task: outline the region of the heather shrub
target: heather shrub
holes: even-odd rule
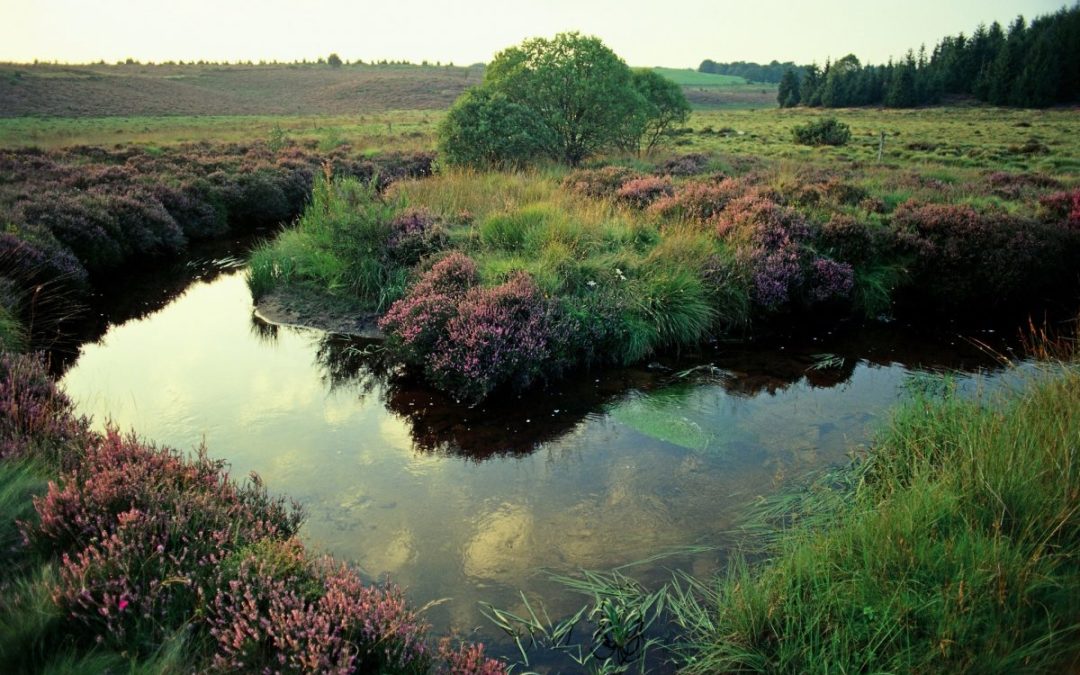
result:
[[[835,259],[857,264],[862,264],[874,259],[880,254],[882,247],[881,236],[878,229],[847,214],[834,214],[820,228],[815,246],[820,251]]]
[[[1080,188],[1070,191],[1057,192],[1044,197],[1039,201],[1044,220],[1051,223],[1059,223],[1071,230],[1080,233]]]
[[[47,192],[41,194],[34,200],[20,204],[16,211],[16,219],[30,226],[44,227],[59,241],[66,245],[87,270],[98,271],[117,265],[122,260],[123,250],[115,237],[116,227],[103,199],[99,196],[80,193]]]
[[[641,177],[640,173],[630,168],[621,166],[607,166],[595,169],[578,169],[571,172],[565,177],[562,183],[563,188],[577,195],[594,198],[606,198],[613,197],[618,190],[627,182]]]
[[[390,264],[402,267],[412,267],[422,259],[444,249],[447,243],[447,232],[443,223],[429,210],[422,208],[408,208],[394,217],[390,224],[390,234],[387,241],[386,254]]]
[[[86,447],[81,461],[61,474],[44,495],[33,500],[39,520],[22,525],[26,543],[40,552],[62,554],[61,575],[54,599],[69,618],[89,635],[120,648],[147,649],[190,620],[197,606],[205,602],[215,586],[217,566],[233,551],[268,538],[293,537],[302,519],[298,507],[269,496],[257,478],[242,486],[229,479],[222,461],[209,459],[203,451],[191,460],[172,450],[154,448],[111,430]]]
[[[505,665],[500,661],[485,657],[484,652],[484,645],[479,643],[461,643],[456,650],[451,645],[450,640],[444,639],[439,646],[439,659],[441,663],[435,672],[439,675],[504,675],[507,671]]]
[[[18,355],[0,352],[0,461],[15,459],[37,459],[56,466],[69,466],[78,459],[79,446],[87,437],[87,420],[75,416],[73,404],[50,377],[40,357],[35,355]]]
[[[712,183],[695,181],[682,184],[672,195],[658,199],[649,208],[650,213],[666,219],[679,219],[695,221],[704,223],[714,218],[733,200],[743,194],[745,188],[739,181],[732,179],[725,179],[717,183]]]
[[[437,386],[466,401],[477,402],[502,385],[522,389],[542,377],[550,353],[551,331],[551,302],[541,294],[532,278],[520,271],[504,283],[492,288],[475,287],[467,292],[458,304],[456,313],[447,321],[444,335],[426,361],[425,370],[430,380]]]
[[[850,298],[854,285],[854,269],[850,264],[825,258],[817,258],[811,263],[807,280],[808,290],[811,299],[816,302],[823,302]]]
[[[393,304],[379,322],[379,326],[388,336],[387,346],[398,358],[411,365],[420,365],[445,337],[447,323],[457,313],[457,304],[465,294],[477,281],[477,268],[473,261],[460,252],[453,252],[435,264],[409,291],[404,297]]]
[[[675,193],[670,178],[665,177],[648,176],[629,180],[620,187],[616,194],[619,201],[635,208],[643,209],[663,197],[670,197]]]
[[[773,310],[798,300],[811,303],[849,296],[853,286],[854,270],[850,265],[818,257],[810,247],[816,233],[813,224],[797,212],[756,195],[748,195],[732,203],[717,219],[717,232],[736,250],[736,258],[749,276],[752,300],[762,309]]]
[[[14,281],[24,289],[48,283],[77,289],[83,287],[87,280],[87,272],[76,258],[49,233],[35,227],[23,226],[16,229],[17,234],[10,232],[0,232],[0,274]]]
[[[176,221],[149,192],[136,188],[129,188],[122,191],[100,193],[103,207],[111,219],[111,235],[119,246],[123,259],[143,255],[175,255],[186,247],[186,238]]]
[[[787,243],[801,244],[808,241],[813,233],[813,224],[796,211],[779,205],[773,201],[757,194],[748,194],[730,203],[716,220],[717,233],[722,238],[730,239],[736,242],[744,241],[770,248],[777,248]]]
[[[847,124],[840,122],[834,118],[824,118],[793,127],[793,136],[796,143],[804,145],[819,146],[824,145],[839,146],[844,145],[850,140],[851,134],[850,128]]]
[[[216,646],[211,666],[215,672],[252,672],[357,673],[361,672],[402,673],[425,672],[429,659],[423,638],[426,626],[408,607],[401,590],[391,585],[382,588],[364,584],[355,572],[328,559],[307,562],[300,547],[284,543],[268,555],[274,544],[241,556],[229,578],[225,579],[209,605],[209,632]]]
[[[1015,200],[1021,198],[1027,193],[1038,190],[1053,189],[1061,189],[1060,181],[1040,173],[1012,173],[1004,171],[993,171],[986,176],[986,182],[990,186],[992,193],[1003,198]]]
[[[786,195],[786,202],[803,206],[810,206],[818,204],[827,204],[837,206],[854,206],[859,204],[869,197],[869,193],[863,188],[843,181],[835,177],[829,177],[819,182],[801,182]]]
[[[1051,282],[1062,278],[1062,272],[1070,263],[1070,252],[1075,245],[1060,229],[996,210],[980,212],[968,205],[922,204],[910,200],[899,207],[893,215],[892,226],[901,252],[911,257],[913,292],[930,299],[940,307],[959,308],[967,303],[1002,304],[1045,288]]]
[[[110,429],[105,435],[86,445],[80,461],[62,474],[59,482],[51,485],[47,494],[35,502],[41,522],[27,525],[26,540],[41,550],[56,552],[75,550],[116,529],[118,514],[135,511],[153,515],[162,514],[172,520],[169,527],[185,527],[185,518],[194,519],[192,524],[205,535],[193,544],[195,552],[215,538],[233,545],[256,541],[266,536],[291,536],[298,527],[302,517],[299,508],[268,496],[257,478],[242,486],[229,479],[223,460],[211,460],[202,450],[191,460],[174,450],[154,448]]]
[[[707,171],[709,166],[710,160],[707,155],[699,153],[692,153],[686,155],[678,156],[665,161],[657,167],[656,174],[670,176],[688,176],[701,174]]]

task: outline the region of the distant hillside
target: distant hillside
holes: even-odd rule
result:
[[[257,66],[235,65],[131,65],[69,66],[0,64],[0,117],[43,116],[83,117],[92,116],[342,114],[412,109],[446,109],[466,88],[481,82],[483,66],[453,67],[398,65],[348,65],[337,68],[324,65],[275,65]]]
[[[799,66],[790,61],[782,63],[774,60],[768,64],[763,64],[742,61],[725,63],[720,63],[707,59],[700,64],[698,71],[705,74],[733,76],[757,83],[779,83],[785,71],[791,69],[801,76],[804,66]]]
[[[658,67],[651,69],[684,87],[706,88],[713,87],[727,87],[746,84],[746,79],[742,77],[707,73],[695,71],[691,69],[680,69]]]

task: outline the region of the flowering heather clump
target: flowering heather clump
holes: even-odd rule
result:
[[[669,177],[662,177],[648,176],[630,180],[623,184],[616,193],[617,198],[622,202],[639,209],[644,208],[662,197],[670,197],[675,192]]]
[[[538,378],[550,354],[551,304],[528,275],[521,271],[501,285],[491,288],[473,288],[458,302],[456,314],[446,323],[446,331],[426,361],[426,372],[433,383],[463,399],[474,402],[482,399],[498,386],[506,384],[523,388]]]
[[[477,270],[475,262],[463,254],[455,251],[435,264],[409,291],[407,295],[393,304],[379,322],[379,327],[391,337],[387,345],[406,362],[419,365],[444,337],[448,321],[457,314],[457,303],[477,281]]]
[[[301,672],[305,673],[422,672],[429,656],[423,638],[426,626],[408,607],[403,594],[396,586],[378,587],[364,584],[353,570],[326,559],[307,564],[300,549],[293,553],[286,549],[284,567],[280,558],[268,565],[266,556],[253,552],[243,556],[231,578],[225,579],[209,606],[210,633],[217,647],[211,666],[218,672]]]
[[[839,262],[826,258],[818,258],[811,264],[807,282],[810,298],[814,301],[821,302],[849,297],[854,287],[854,270],[850,264],[843,262]]]
[[[87,420],[75,416],[72,403],[56,386],[38,356],[0,354],[0,460],[27,457],[43,458],[48,461],[58,457],[62,461],[72,461],[72,457],[67,457],[86,436]]]
[[[63,472],[58,482],[50,484],[47,494],[33,501],[40,521],[22,524],[26,544],[43,552],[64,554],[55,600],[69,618],[103,640],[119,646],[141,647],[188,621],[197,604],[212,585],[216,567],[232,550],[269,538],[287,538],[295,535],[301,520],[300,509],[268,496],[258,480],[242,486],[230,480],[221,461],[210,460],[203,452],[190,461],[175,451],[152,448],[112,430],[88,445],[79,464]]]
[[[431,211],[421,208],[408,208],[396,216],[390,224],[391,232],[387,242],[387,255],[392,263],[405,267],[410,267],[418,263],[421,259],[438,251],[445,247],[447,238],[446,230],[443,225]]]
[[[987,175],[986,181],[991,187],[993,194],[1008,199],[1017,199],[1022,197],[1026,191],[1045,189],[1061,189],[1061,183],[1052,177],[1037,173],[1012,173],[1001,171],[996,171]]]
[[[1060,226],[1044,225],[998,210],[979,212],[967,205],[923,204],[909,200],[894,212],[892,225],[900,250],[914,258],[912,266],[917,291],[932,296],[942,304],[955,306],[974,301],[997,303],[1034,292],[1062,278],[1061,272],[1071,264],[1069,258],[1077,243]]]
[[[1080,233],[1080,189],[1075,189],[1070,192],[1058,192],[1043,198],[1040,203],[1049,221],[1061,223],[1067,228]]]
[[[718,233],[734,246],[741,261],[748,268],[751,279],[752,296],[755,302],[765,308],[772,309],[789,302],[804,280],[804,268],[811,255],[805,244],[810,240],[812,232],[810,223],[798,213],[757,195],[747,195],[731,203],[716,220]]]
[[[500,661],[485,657],[483,644],[461,644],[457,650],[452,648],[449,640],[444,640],[440,643],[439,652],[439,658],[442,664],[436,671],[440,675],[505,675],[507,671],[505,665]]]
[[[773,309],[785,304],[790,300],[793,292],[802,282],[802,269],[799,253],[793,246],[786,246],[772,250],[759,246],[754,246],[740,251],[739,257],[751,272],[751,296],[757,304],[767,309]]]
[[[656,173],[661,175],[680,176],[686,176],[695,175],[703,173],[707,170],[709,163],[709,156],[699,153],[692,153],[668,160],[658,167]]]
[[[626,167],[614,166],[607,166],[597,169],[578,169],[567,175],[562,184],[563,188],[578,195],[595,198],[605,198],[612,197],[626,182],[641,177],[640,173]]]
[[[710,183],[697,181],[687,183],[679,187],[672,196],[661,198],[651,205],[649,209],[650,213],[665,218],[674,219],[678,218],[705,223],[717,216],[733,200],[740,196],[745,190],[745,185],[734,179],[725,179],[717,183]]]
[[[878,247],[877,239],[870,227],[866,223],[844,214],[835,214],[822,226],[818,235],[817,250],[828,252],[832,257],[851,262],[864,262],[873,258]]]
[[[736,240],[744,240],[769,249],[779,248],[789,243],[799,244],[809,240],[812,233],[811,224],[799,213],[791,209],[780,206],[771,200],[756,194],[749,194],[730,203],[717,219],[717,232],[719,236]]]
[[[0,274],[18,282],[26,288],[45,283],[55,282],[63,286],[82,287],[87,281],[87,272],[72,253],[53,238],[51,234],[36,227],[23,226],[19,228],[19,236],[8,232],[0,232],[0,260],[3,264],[3,270]]]

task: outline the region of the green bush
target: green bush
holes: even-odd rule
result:
[[[793,129],[793,135],[796,143],[804,145],[817,146],[827,145],[834,146],[846,145],[850,139],[851,135],[850,126],[833,118],[824,118],[797,126]]]
[[[439,148],[442,159],[446,164],[480,168],[522,166],[539,158],[549,144],[549,133],[531,109],[485,88],[477,88],[467,92],[457,100],[439,127]]]

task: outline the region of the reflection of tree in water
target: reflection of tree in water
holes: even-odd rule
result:
[[[520,394],[498,394],[480,406],[468,407],[427,386],[386,360],[376,341],[336,335],[323,336],[317,347],[317,365],[329,387],[353,386],[362,397],[378,390],[385,406],[407,422],[416,451],[455,455],[479,461],[492,457],[525,455],[570,433],[589,416],[604,415],[621,401],[661,396],[666,410],[672,410],[671,398],[687,397],[697,387],[719,387],[732,396],[745,397],[776,394],[802,382],[813,388],[829,388],[849,383],[859,364],[968,372],[995,367],[996,363],[978,348],[955,335],[929,335],[894,325],[871,325],[837,335],[828,334],[761,343],[722,343],[709,350],[686,358],[665,358],[642,367],[599,370]]]

